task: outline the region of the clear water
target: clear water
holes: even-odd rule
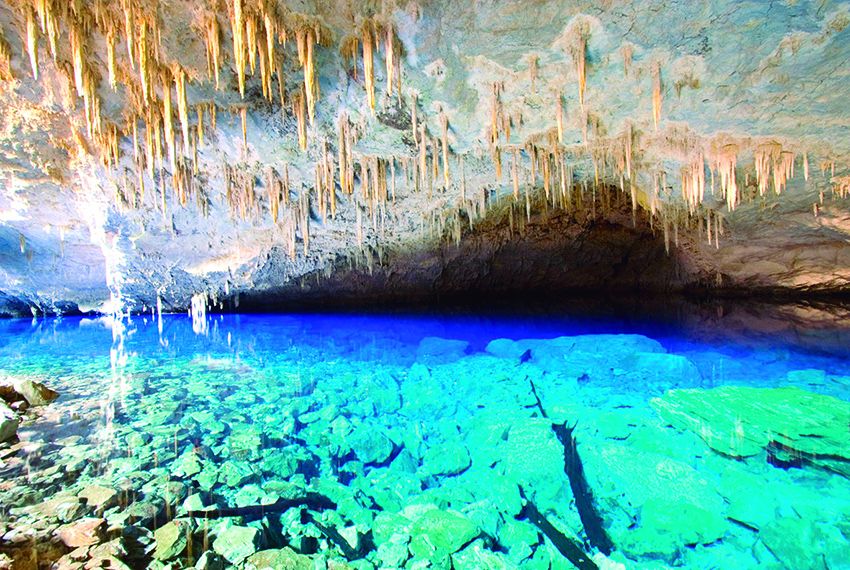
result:
[[[0,445],[0,551],[21,557],[21,535],[36,543],[83,516],[105,518],[103,541],[122,535],[122,549],[114,555],[130,567],[183,567],[224,555],[223,564],[251,567],[339,567],[343,560],[354,568],[569,568],[573,565],[523,506],[530,502],[555,529],[602,568],[850,568],[850,352],[842,327],[795,328],[689,325],[617,319],[594,320],[547,316],[213,315],[202,328],[185,316],[137,317],[120,328],[107,319],[11,320],[0,322],[0,369],[9,376],[34,378],[61,392],[59,400],[29,416],[19,429],[20,443]],[[334,509],[269,508],[310,492],[334,502]],[[572,428],[583,478],[565,458],[565,444],[552,425]],[[101,507],[75,502],[95,485],[115,492]],[[179,539],[152,533],[176,518]],[[250,558],[253,550],[286,549],[280,558]],[[58,552],[39,551],[43,560],[69,551],[60,547]],[[596,519],[611,547],[593,531]],[[208,508],[207,519],[184,515]],[[57,496],[77,506],[57,508]],[[681,388],[690,400],[676,400]]]

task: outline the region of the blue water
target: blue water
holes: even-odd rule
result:
[[[157,555],[179,566],[218,556],[227,567],[251,564],[251,552],[270,548],[313,563],[345,559],[356,568],[570,568],[571,563],[521,506],[527,500],[601,568],[850,567],[845,548],[850,537],[850,457],[840,456],[842,444],[850,454],[850,384],[850,347],[840,322],[778,327],[774,317],[748,319],[733,311],[722,318],[587,317],[515,314],[434,314],[210,315],[200,329],[188,316],[137,316],[119,326],[108,319],[74,318],[0,321],[0,370],[11,377],[35,379],[61,392],[57,402],[31,411],[18,431],[21,443],[0,445],[0,523],[14,536],[16,526],[37,525],[41,537],[82,517],[103,517],[114,535],[125,528],[124,561],[131,567],[158,567]],[[817,456],[810,447],[760,449],[759,429],[773,437],[775,411],[745,407],[728,413],[742,439],[757,443],[728,448],[722,418],[700,418],[701,428],[677,424],[659,411],[659,403],[679,389],[711,403],[726,396],[723,388],[768,390],[792,387],[800,392],[741,392],[777,404],[792,420],[811,415],[807,435],[837,447]],[[575,481],[565,470],[564,447],[551,426],[572,425],[593,509],[614,548],[601,547],[577,505]],[[248,513],[202,521],[186,512],[269,505],[310,492],[329,498],[336,508],[311,511],[320,523],[312,523],[295,507],[271,514]],[[61,516],[37,507],[56,497],[75,497],[93,484],[114,490],[116,497],[100,507],[83,502],[79,511]],[[189,540],[174,553],[155,550],[166,539],[152,532],[175,520]],[[226,546],[229,527],[247,529],[243,552]],[[330,526],[352,539],[352,549],[341,547]],[[800,402],[799,394],[814,394],[810,408]]]

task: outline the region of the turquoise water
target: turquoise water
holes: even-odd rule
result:
[[[844,329],[729,326],[702,322],[556,318],[551,316],[283,315],[212,315],[202,325],[185,316],[136,317],[120,326],[107,319],[9,320],[0,322],[0,368],[7,376],[39,380],[62,394],[52,405],[31,409],[18,430],[20,441],[0,445],[0,552],[19,558],[34,550],[43,564],[62,558],[64,565],[106,558],[131,568],[231,567],[262,568],[572,568],[574,563],[587,568],[850,568],[850,358]],[[99,519],[97,545],[74,551],[51,538],[80,522]]]

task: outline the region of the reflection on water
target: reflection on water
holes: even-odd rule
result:
[[[205,315],[201,324],[185,316],[137,317],[121,324],[107,319],[11,320],[0,322],[0,367],[11,383],[31,378],[61,392],[53,404],[28,409],[16,439],[0,445],[0,551],[8,557],[71,568],[104,563],[113,567],[426,568],[711,567],[842,568],[850,529],[850,363],[841,307],[724,305],[688,306],[662,315],[648,300],[637,313],[599,306],[593,318],[539,314],[371,315]]]

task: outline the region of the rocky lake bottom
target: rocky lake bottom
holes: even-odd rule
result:
[[[820,353],[778,340],[710,342],[671,333],[553,323],[347,316],[217,315],[200,324],[185,316],[134,317],[131,322],[74,318],[0,322],[0,568],[311,569],[436,568],[440,569],[683,568],[850,569],[850,359],[836,351]]]

